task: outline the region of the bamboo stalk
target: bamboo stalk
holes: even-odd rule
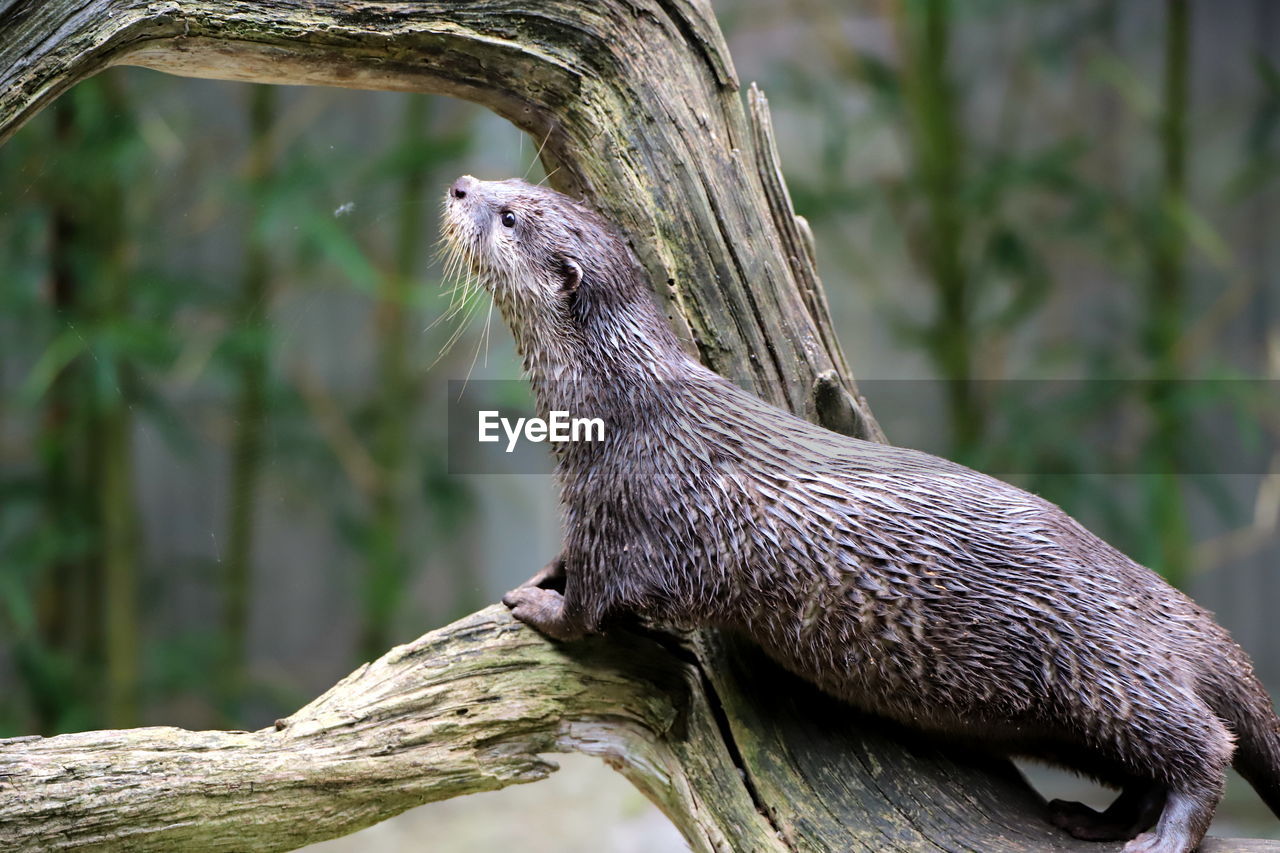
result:
[[[408,576],[408,560],[403,541],[403,511],[409,465],[406,440],[413,413],[413,385],[407,351],[408,333],[407,303],[423,240],[423,192],[428,170],[416,162],[400,178],[394,266],[382,279],[376,308],[379,346],[377,361],[377,420],[373,451],[380,481],[372,499],[371,537],[366,575],[360,653],[365,660],[377,656],[391,641],[391,627]],[[401,146],[420,145],[427,131],[428,103],[424,96],[414,95],[406,99],[401,128]]]
[[[1151,243],[1150,274],[1146,308],[1146,354],[1154,375],[1146,399],[1153,425],[1147,449],[1156,471],[1148,484],[1148,498],[1157,538],[1156,567],[1176,586],[1186,582],[1190,568],[1191,540],[1181,478],[1178,473],[1180,436],[1186,419],[1182,413],[1177,383],[1186,370],[1179,355],[1186,319],[1185,249],[1181,217],[1187,202],[1186,171],[1190,14],[1188,0],[1166,0],[1163,106],[1159,132],[1161,155],[1161,182],[1154,238]]]
[[[973,286],[963,258],[964,220],[960,197],[964,166],[964,132],[957,114],[953,83],[947,68],[951,27],[950,0],[925,0],[923,4],[899,0],[895,15],[903,57],[903,88],[915,171],[921,183],[927,211],[925,224],[920,235],[928,279],[934,293],[936,312],[929,332],[929,355],[936,371],[944,380],[951,435],[951,457],[963,460],[971,457],[981,439],[985,418],[974,384],[975,338],[973,311]]]
[[[252,86],[248,108],[250,151],[245,179],[253,210],[246,220],[244,265],[236,326],[241,336],[238,369],[239,391],[235,406],[235,432],[232,443],[228,517],[228,550],[222,578],[224,651],[220,676],[219,701],[227,718],[235,721],[245,692],[254,535],[267,404],[266,391],[269,344],[266,317],[271,285],[270,252],[258,224],[273,169],[272,133],[275,117],[275,91],[272,86]]]
[[[139,715],[140,656],[139,559],[137,518],[134,500],[131,393],[132,375],[128,364],[114,351],[105,367],[114,389],[99,387],[94,466],[100,537],[103,647],[106,665],[106,717],[112,726],[136,725]],[[101,294],[96,307],[96,327],[106,330],[121,323],[129,314],[129,233],[126,217],[125,198],[126,188],[119,176],[103,176],[102,203],[107,209],[97,220]],[[98,81],[111,122],[126,121],[131,107],[119,77],[107,74]]]
[[[37,648],[26,647],[18,650],[34,709],[38,731],[51,732],[57,728],[63,700],[36,658],[42,652],[66,653],[72,645],[73,590],[86,567],[62,551],[44,570],[43,580],[37,591]],[[50,526],[61,537],[77,526],[79,504],[73,465],[77,400],[83,401],[76,387],[81,364],[76,358],[55,377],[44,400],[41,435],[38,444],[43,467],[43,507]],[[65,193],[49,201],[49,262],[48,297],[55,323],[55,335],[77,316],[81,288],[72,259],[76,250],[76,225]],[[66,150],[74,136],[75,106],[69,97],[54,104],[52,150]]]

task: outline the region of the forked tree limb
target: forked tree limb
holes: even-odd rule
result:
[[[420,803],[540,778],[552,770],[539,754],[570,749],[601,755],[660,805],[698,850],[1019,851],[1111,851],[1118,846],[1076,842],[1047,827],[1041,802],[1008,762],[950,752],[864,718],[777,669],[756,651],[712,631],[676,638],[624,633],[569,646],[553,646],[493,607],[441,629],[362,668],[275,729],[251,733],[142,729],[0,742],[0,849],[280,850],[353,831]],[[807,225],[793,211],[781,175],[764,97],[752,89],[745,110],[735,72],[710,8],[700,0],[383,0],[0,0],[0,141],[74,83],[114,64],[220,79],[446,93],[486,105],[535,137],[556,188],[585,197],[625,231],[666,302],[672,322],[708,365],[782,406],[853,435],[884,438],[849,374],[830,324]],[[1204,851],[1280,851],[1280,843],[1208,842]]]
[[[192,731],[158,727],[0,741],[0,850],[224,851],[281,851],[349,833],[426,802],[542,779],[555,769],[542,755],[572,750],[600,756],[657,803],[698,851],[864,850],[1105,851],[1109,847],[1055,838],[1029,818],[1038,804],[1007,765],[979,758],[959,765],[931,746],[901,746],[892,731],[860,717],[748,653],[729,655],[736,667],[726,675],[769,684],[772,697],[755,697],[749,717],[730,719],[691,649],[675,639],[625,632],[566,645],[550,643],[494,605],[367,663],[288,719],[258,732]],[[1276,850],[1270,842],[1213,842],[1204,852]]]
[[[541,754],[574,750],[602,756],[660,804],[702,850],[781,849],[746,795],[700,686],[697,667],[680,661],[655,642],[632,635],[557,648],[512,620],[501,605],[488,608],[365,665],[290,717],[261,732],[191,732],[168,727],[94,732],[0,742],[0,850],[99,849],[132,851],[277,851],[346,834],[426,802],[543,778],[555,769]]]

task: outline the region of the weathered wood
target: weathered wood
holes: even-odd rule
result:
[[[348,678],[274,730],[246,733],[149,729],[0,743],[0,849],[279,850],[358,829],[422,802],[539,778],[553,769],[537,755],[569,748],[603,756],[665,810],[697,850],[854,850],[1109,851],[1118,847],[1071,841],[1044,824],[1039,799],[1007,762],[955,754],[869,721],[781,672],[754,650],[711,632],[680,640],[624,634],[559,648],[512,622],[500,608],[490,608],[392,652]],[[883,438],[847,370],[829,321],[807,225],[794,213],[781,176],[764,97],[753,91],[745,111],[733,63],[704,0],[544,0],[540,3],[330,0],[0,0],[0,140],[77,81],[115,63],[220,79],[441,92],[483,103],[536,137],[556,188],[586,197],[626,232],[669,306],[671,320],[708,365],[781,405],[854,435]],[[1280,844],[1233,842],[1209,850],[1280,850]]]
[[[709,680],[689,648],[673,640],[625,632],[566,645],[551,644],[494,605],[366,664],[295,714],[260,732],[234,732],[149,728],[0,741],[0,850],[281,851],[355,831],[425,802],[542,779],[556,768],[542,755],[572,750],[600,756],[654,800],[699,851],[861,850],[1110,851],[1117,848],[1062,839],[1033,818],[1040,804],[1008,764],[978,757],[959,764],[940,750],[858,715],[777,669],[751,649],[723,655],[734,668]],[[722,708],[712,683],[738,680],[769,685],[769,691]],[[1204,852],[1277,850],[1272,842],[1209,843]]]
[[[392,651],[358,670],[276,727],[252,733],[149,728],[0,741],[0,846],[1,850],[284,851],[363,828],[421,803],[543,778],[556,768],[539,755],[571,749],[601,756],[646,792],[681,827],[698,850],[781,849],[744,790],[694,666],[681,662],[652,640],[627,636],[557,648],[512,620],[499,604]]]

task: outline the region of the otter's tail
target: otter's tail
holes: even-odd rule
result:
[[[1260,696],[1238,696],[1236,702],[1228,704],[1220,710],[1232,726],[1237,738],[1237,747],[1233,762],[1234,767],[1251,785],[1276,816],[1280,818],[1280,722],[1265,691],[1259,686]]]

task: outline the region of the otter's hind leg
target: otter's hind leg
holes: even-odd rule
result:
[[[1083,803],[1055,799],[1048,804],[1051,822],[1074,837],[1084,840],[1097,841],[1128,840],[1155,825],[1165,801],[1166,791],[1162,786],[1149,782],[1134,782],[1125,785],[1122,792],[1105,811],[1099,812]]]
[[[1110,743],[1096,741],[1092,748],[1029,749],[1023,753],[1074,769],[1123,790],[1121,796],[1102,814],[1077,803],[1055,801],[1049,805],[1051,822],[1075,836],[1086,840],[1116,840],[1131,838],[1123,853],[1192,853],[1203,839],[1223,790],[1233,750],[1233,738],[1226,724],[1189,690],[1180,690],[1172,683],[1154,697],[1136,694],[1127,704],[1140,712],[1117,719],[1093,719],[1082,722],[1094,731],[1111,733]]]
[[[1137,764],[1145,764],[1144,770],[1163,782],[1167,789],[1164,807],[1154,829],[1137,836],[1123,848],[1124,853],[1192,853],[1202,841],[1224,789],[1234,745],[1230,729],[1202,703],[1167,708],[1161,717],[1149,717],[1136,730],[1144,737],[1131,745],[1129,756]]]
[[[1137,836],[1123,848],[1123,853],[1190,853],[1197,849],[1207,830],[1225,785],[1225,765],[1218,785],[1169,790],[1164,809],[1154,829]]]

